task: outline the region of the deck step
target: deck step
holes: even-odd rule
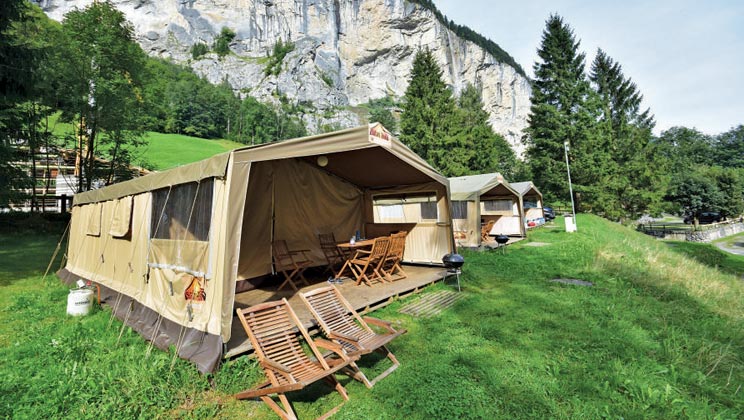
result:
[[[461,299],[464,296],[460,293],[452,291],[441,291],[429,294],[428,294],[405,306],[400,309],[399,312],[416,317],[426,318],[434,316],[442,312],[441,311],[454,305],[457,300]]]

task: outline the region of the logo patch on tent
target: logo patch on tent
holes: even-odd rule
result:
[[[369,141],[376,144],[389,148],[392,148],[392,136],[380,123],[370,126],[369,133]]]
[[[193,277],[190,285],[186,289],[184,293],[184,299],[198,302],[202,302],[206,300],[206,292],[201,282],[201,281],[205,280],[201,277]]]

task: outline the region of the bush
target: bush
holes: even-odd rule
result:
[[[196,60],[198,59],[209,52],[209,48],[206,44],[202,43],[193,44],[190,51],[193,59]]]
[[[229,46],[230,44],[236,36],[236,33],[232,30],[226,27],[223,27],[220,34],[215,41],[213,49],[220,57],[222,57],[230,53],[230,49]]]
[[[280,38],[277,43],[274,45],[272,54],[269,58],[265,72],[264,70],[266,76],[273,75],[278,75],[281,71],[281,65],[285,57],[289,52],[293,51],[295,47],[293,43],[290,42],[284,43]]]

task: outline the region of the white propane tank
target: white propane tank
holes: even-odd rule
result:
[[[87,315],[90,311],[92,307],[94,292],[90,289],[73,289],[69,291],[67,306],[67,314],[75,316],[83,315]]]

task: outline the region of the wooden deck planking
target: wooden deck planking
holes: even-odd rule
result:
[[[404,269],[408,276],[390,283],[381,283],[377,282],[371,287],[364,284],[357,286],[353,279],[345,278],[343,284],[334,284],[349,302],[360,314],[369,312],[382,307],[397,299],[419,291],[426,286],[442,279],[446,270],[441,267],[429,267],[404,265]],[[235,307],[247,307],[264,302],[286,298],[300,320],[307,329],[313,329],[318,328],[310,312],[300,298],[298,293],[286,288],[280,291],[276,290],[277,284],[271,287],[255,289],[237,294],[235,300]],[[231,338],[227,345],[226,358],[232,357],[250,351],[252,347],[246,334],[236,316],[234,316],[232,325]],[[304,292],[329,285],[325,280],[301,288],[299,292]]]

